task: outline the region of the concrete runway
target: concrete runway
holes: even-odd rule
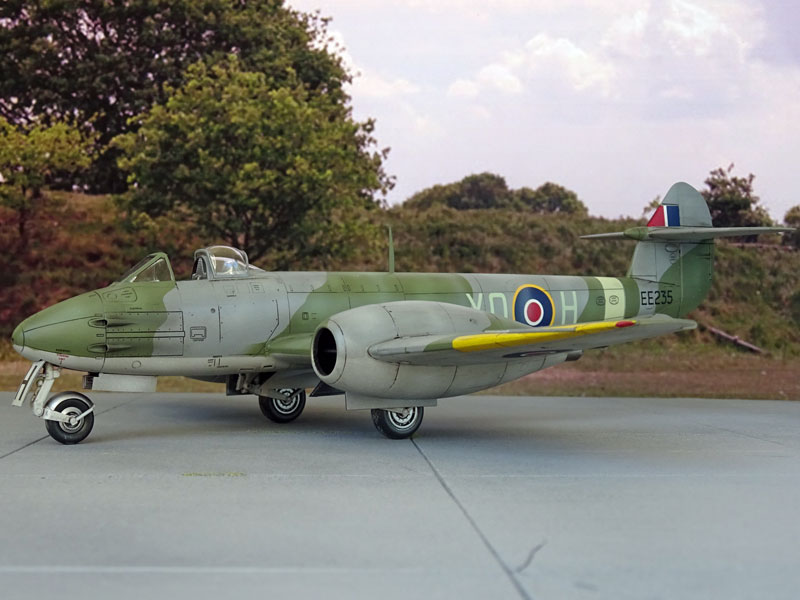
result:
[[[800,403],[732,400],[466,397],[445,400],[429,411],[414,441],[389,441],[376,433],[368,412],[345,412],[340,398],[310,399],[304,415],[292,425],[277,426],[262,418],[253,397],[166,394],[160,395],[93,394],[98,412],[93,433],[80,446],[64,447],[52,440],[28,408],[11,408],[11,394],[0,394],[0,598],[265,598],[532,598],[563,599],[720,598],[795,599],[800,589]]]

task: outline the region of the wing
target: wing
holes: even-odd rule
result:
[[[591,322],[566,326],[546,327],[456,335],[431,335],[397,338],[372,345],[368,353],[377,360],[420,365],[455,365],[500,362],[537,355],[563,353],[608,346],[696,328],[697,324],[692,320],[677,319],[664,315],[653,315],[627,320]]]
[[[311,368],[311,351],[314,335],[313,333],[303,333],[280,337],[268,343],[266,349],[266,353],[277,360],[279,368]]]

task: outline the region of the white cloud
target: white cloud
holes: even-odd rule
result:
[[[793,37],[791,7],[782,8],[762,0],[551,0],[288,0],[303,10],[318,6],[347,37],[353,70],[363,73],[351,87],[355,113],[376,118],[379,144],[393,147],[386,168],[399,179],[389,201],[399,202],[423,187],[456,179],[474,171],[495,170],[516,187],[552,180],[576,190],[597,215],[640,214],[642,206],[678,179],[700,186],[710,170],[734,161],[738,171],[756,173],[756,190],[777,217],[798,201],[793,193],[800,185],[800,175],[793,162],[800,152],[800,54],[791,55],[789,45],[781,60],[769,60],[763,46],[781,31]]]
[[[725,25],[721,18],[702,7],[682,0],[672,0],[668,4],[668,12],[662,22],[663,39],[669,42],[672,52],[677,55],[683,55],[687,54],[701,57],[710,53],[720,37],[727,38],[736,38],[735,34]]]
[[[415,94],[420,91],[420,87],[416,84],[403,77],[385,77],[378,73],[357,64],[348,50],[343,34],[338,30],[330,30],[324,46],[328,51],[339,56],[346,69],[353,74],[353,80],[351,84],[351,91],[360,96],[382,98]]]
[[[348,9],[365,10],[375,9],[388,4],[393,6],[412,9],[426,15],[456,12],[469,18],[478,15],[495,13],[499,12],[517,14],[530,11],[545,11],[562,10],[566,7],[578,8],[604,6],[608,0],[438,0],[434,1],[426,0],[372,0],[335,0],[335,6]],[[289,4],[294,7],[306,11],[315,10],[323,3],[319,0],[289,0]]]
[[[614,76],[614,68],[610,62],[603,58],[589,52],[570,40],[562,37],[554,38],[543,32],[535,36],[526,43],[522,55],[522,62],[530,76],[535,77],[543,72],[551,79],[560,78],[564,80],[577,92],[594,88],[605,97],[611,92]]]
[[[355,75],[352,85],[352,92],[361,96],[383,98],[406,95],[417,94],[420,90],[419,86],[403,78],[386,79],[376,74],[365,73],[363,71]]]
[[[522,83],[509,66],[503,64],[495,63],[486,66],[479,71],[477,75],[477,81],[485,87],[505,93],[514,94],[520,93],[523,89]]]
[[[490,110],[486,107],[482,105],[478,104],[472,104],[467,108],[468,114],[475,118],[479,120],[486,121],[492,118],[492,114]]]
[[[605,19],[598,22],[589,35],[583,32],[580,38],[541,31],[528,38],[527,42],[502,52],[476,71],[471,79],[460,78],[449,86],[450,95],[474,97],[484,91],[499,91],[515,94],[526,91],[543,94],[560,110],[569,106],[570,101],[585,103],[581,96],[620,103],[628,110],[637,105],[652,114],[671,118],[679,114],[683,105],[687,112],[722,110],[737,99],[747,96],[746,75],[747,50],[757,42],[759,28],[750,23],[754,15],[734,2],[714,4],[714,10],[686,0],[668,0],[650,3],[637,2],[638,10],[608,11]],[[669,103],[659,108],[658,101]]]
[[[500,60],[487,65],[478,70],[474,79],[457,79],[448,87],[448,95],[453,96],[476,97],[483,89],[508,94],[520,94],[528,87],[535,87],[539,81],[546,81],[550,87],[563,81],[568,88],[579,92],[593,88],[603,97],[610,94],[614,77],[614,70],[610,63],[587,52],[566,38],[553,38],[542,32],[530,39],[521,50],[504,53]]]
[[[419,114],[412,110],[408,110],[413,126],[412,130],[416,137],[419,141],[426,140],[428,141],[441,139],[445,134],[445,130],[439,122],[433,117],[429,115]]]
[[[466,98],[474,97],[479,94],[480,88],[474,81],[465,79],[458,79],[449,85],[447,92],[447,95],[453,97],[468,97]]]
[[[612,22],[601,39],[601,47],[611,54],[623,55],[629,57],[639,57],[648,52],[648,47],[645,41],[646,29],[649,18],[649,9],[645,7],[632,13],[623,15]]]

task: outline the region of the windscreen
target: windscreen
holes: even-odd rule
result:
[[[153,254],[144,258],[114,282],[116,283],[125,282],[129,283],[158,282],[166,282],[175,281],[166,259],[163,256],[154,262],[151,261],[158,255]],[[153,263],[146,267],[150,262]]]

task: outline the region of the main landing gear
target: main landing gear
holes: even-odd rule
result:
[[[266,391],[270,395],[258,395],[259,408],[266,418],[276,423],[288,423],[298,418],[304,410],[306,403],[306,393],[304,389],[298,388],[285,388]],[[424,414],[423,406],[391,409],[371,409],[371,415],[373,423],[378,431],[389,439],[405,439],[411,437],[417,430],[421,424]]]
[[[306,393],[304,389],[300,388],[284,388],[275,390],[275,395],[269,396],[259,396],[258,400],[260,409],[264,416],[270,420],[277,423],[288,423],[298,418],[302,413],[305,407],[306,401]]]
[[[417,430],[421,424],[424,414],[424,409],[421,407],[409,407],[401,409],[393,409],[389,410],[379,409],[372,409],[371,414],[373,423],[378,431],[388,438],[393,439],[405,439],[411,437]]]

